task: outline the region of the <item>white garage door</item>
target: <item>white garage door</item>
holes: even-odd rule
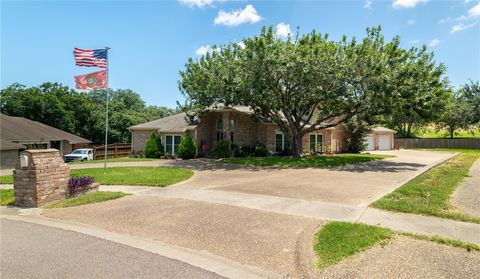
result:
[[[373,135],[370,135],[365,138],[366,149],[364,150],[369,151],[373,151],[375,149],[374,146],[374,140]]]
[[[391,148],[391,137],[387,135],[380,135],[379,138],[379,150],[390,150]]]

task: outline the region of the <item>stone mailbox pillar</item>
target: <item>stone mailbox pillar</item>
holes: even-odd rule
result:
[[[67,198],[68,192],[69,168],[64,162],[58,150],[54,149],[38,149],[34,150],[26,150],[20,153],[20,158],[13,173],[14,185],[15,205],[25,207],[37,207],[50,202]]]

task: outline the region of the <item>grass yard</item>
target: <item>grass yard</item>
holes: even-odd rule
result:
[[[450,138],[450,135],[448,131],[444,130],[437,131],[434,127],[429,127],[416,134],[419,138]],[[454,138],[480,138],[480,128],[479,128],[468,131],[460,130],[454,132]]]
[[[314,235],[313,244],[313,248],[318,257],[318,267],[322,269],[339,262],[344,259],[365,250],[378,243],[385,243],[393,236],[393,232],[391,230],[378,227],[361,224],[357,224],[341,222],[330,222],[324,226]]]
[[[155,158],[133,158],[126,157],[122,158],[117,158],[107,159],[107,162],[128,162],[147,161],[160,161],[163,159]],[[105,161],[102,159],[100,160],[80,161],[74,161],[67,164],[85,164],[98,163],[102,163]]]
[[[304,157],[298,158],[282,156],[260,157],[249,157],[225,159],[224,162],[232,164],[239,164],[253,166],[265,166],[288,167],[304,167],[325,168],[329,168],[348,164],[352,164],[376,160],[395,157],[390,155],[364,154],[335,154],[337,155],[330,156]]]
[[[57,208],[61,208],[77,206],[95,203],[116,199],[129,195],[129,194],[121,192],[110,192],[98,191],[96,192],[90,193],[83,195],[63,200],[59,201],[44,206],[42,207],[48,209]]]
[[[15,201],[14,194],[14,190],[12,189],[0,189],[0,205],[5,206],[10,205],[14,205]]]
[[[107,174],[104,174],[104,168],[74,169],[70,171],[71,176],[93,176],[96,182],[105,185],[133,185],[154,186],[158,186],[162,187],[177,183],[190,178],[193,174],[193,171],[187,169],[172,167],[109,167],[107,170]],[[0,176],[0,184],[13,184],[13,178],[10,174],[9,176]]]
[[[471,217],[455,211],[455,209],[450,202],[450,197],[463,180],[468,174],[470,168],[475,161],[480,158],[480,150],[468,149],[427,149],[429,150],[459,152],[461,153],[445,163],[427,172],[404,185],[373,203],[372,206],[381,209],[392,211],[417,214],[421,214],[470,222],[480,223],[480,218]]]
[[[431,241],[446,245],[465,249],[468,251],[480,251],[480,246],[470,243],[448,239],[436,236],[431,237],[423,235],[398,232],[395,232],[389,229],[357,223],[335,222],[329,222],[316,233],[313,238],[313,248],[318,258],[318,267],[322,270],[329,266],[337,263],[345,259],[368,249],[377,244],[386,245],[391,239],[397,235],[401,235],[423,240]]]

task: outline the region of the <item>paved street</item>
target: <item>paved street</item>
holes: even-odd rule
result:
[[[223,278],[213,273],[187,264],[138,249],[79,233],[57,229],[41,225],[1,219],[0,223],[1,227],[0,254],[1,278],[206,278],[204,279]]]

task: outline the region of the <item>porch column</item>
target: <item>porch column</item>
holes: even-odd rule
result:
[[[223,123],[224,139],[226,140],[230,140],[230,124],[229,126],[230,120],[230,112],[223,112],[223,116],[222,114],[223,119]]]

